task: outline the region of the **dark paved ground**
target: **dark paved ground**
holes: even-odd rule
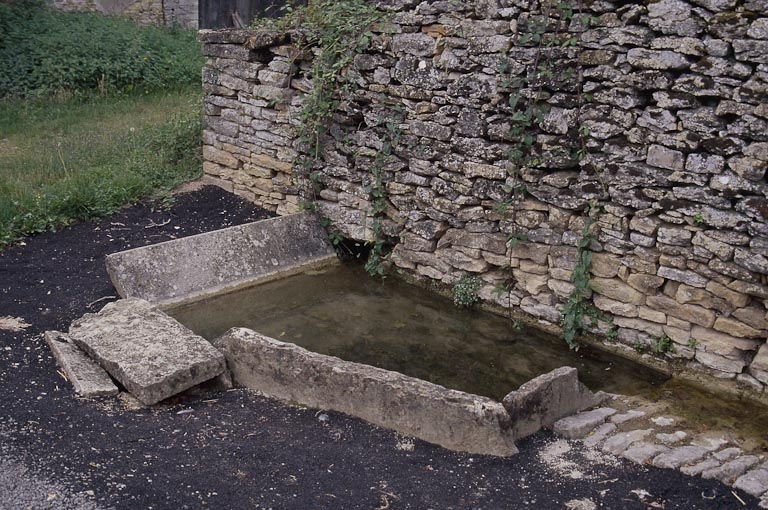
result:
[[[593,452],[544,432],[520,443],[521,454],[508,459],[464,455],[410,439],[340,414],[288,406],[244,390],[190,394],[150,409],[133,410],[121,399],[82,400],[75,397],[68,382],[61,377],[41,334],[48,329],[63,330],[85,312],[98,310],[115,295],[104,268],[105,254],[262,218],[265,213],[216,188],[208,187],[179,197],[170,212],[155,210],[148,204],[135,205],[99,222],[79,224],[59,232],[39,235],[0,254],[0,316],[20,317],[32,325],[20,332],[0,331],[0,508],[95,508],[138,509],[216,508],[335,509],[580,509],[597,508],[624,509],[730,509],[756,507],[756,500],[738,492],[748,506],[743,506],[727,486],[665,470],[645,468]]]

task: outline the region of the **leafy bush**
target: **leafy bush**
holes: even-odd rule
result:
[[[193,31],[150,27],[140,28],[130,21],[89,13],[67,13],[55,11],[40,1],[24,0],[13,3],[0,3],[0,97],[42,97],[52,95],[82,95],[92,92],[107,93],[124,92],[136,89],[157,89],[189,83],[199,82],[202,57]]]

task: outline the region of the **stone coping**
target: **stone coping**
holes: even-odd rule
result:
[[[216,295],[304,271],[338,263],[335,251],[317,217],[309,212],[269,219],[107,255],[106,262],[107,270],[116,289],[121,297],[143,299],[155,305],[166,308]]]

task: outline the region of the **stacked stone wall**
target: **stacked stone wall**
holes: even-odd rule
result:
[[[575,38],[576,45],[539,48],[527,36],[542,7],[539,3],[499,0],[387,1],[391,19],[375,27],[369,50],[356,55],[348,77],[358,88],[339,105],[323,145],[315,204],[336,230],[357,240],[372,240],[371,169],[378,164],[388,193],[383,231],[395,245],[390,259],[398,270],[451,285],[469,273],[482,278],[481,298],[502,306],[510,306],[557,325],[573,288],[570,276],[579,259],[578,247],[590,208],[594,219],[590,301],[614,320],[596,325],[595,332],[613,331],[609,342],[632,349],[650,349],[669,339],[674,347],[658,355],[676,366],[684,366],[730,382],[753,395],[767,395],[768,378],[768,185],[768,3],[764,0],[663,0],[645,3],[597,1],[574,5],[575,17],[547,31]],[[205,91],[204,170],[209,179],[281,215],[296,212],[308,194],[296,132],[303,97],[311,88],[311,51],[297,52],[289,34],[217,31],[200,33],[208,60],[203,73]],[[535,157],[521,166],[508,157],[521,143],[514,136],[514,97],[529,98],[540,91],[547,109],[530,130]],[[556,70],[547,80],[530,79],[532,64],[543,59]],[[391,156],[381,159],[382,147],[396,137]],[[512,293],[499,294],[493,290],[511,281]],[[520,89],[509,84],[529,75]]]

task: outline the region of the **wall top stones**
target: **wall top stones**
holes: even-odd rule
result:
[[[760,362],[766,355],[768,280],[768,39],[768,2],[761,0],[666,0],[645,4],[598,1],[582,6],[591,23],[581,24],[573,3],[574,18],[557,23],[553,8],[543,38],[557,37],[569,44],[538,49],[533,37],[541,20],[541,4],[507,0],[449,1],[388,0],[379,4],[390,12],[390,20],[375,27],[369,49],[356,55],[349,75],[357,88],[337,109],[324,144],[314,201],[337,233],[363,241],[374,238],[371,173],[378,156],[386,202],[382,231],[394,246],[390,261],[402,272],[451,284],[468,274],[477,274],[484,283],[479,293],[485,300],[524,311],[548,322],[559,323],[573,286],[571,280],[588,204],[595,215],[591,304],[614,318],[613,326],[599,323],[594,332],[613,331],[615,344],[651,353],[667,337],[674,347],[657,354],[671,364],[727,380],[752,395],[765,395],[768,373]],[[294,137],[304,94],[311,89],[310,52],[296,52],[290,43],[301,35],[232,31],[200,32],[205,55],[205,171],[209,179],[281,214],[296,211],[309,190],[297,164],[303,150]],[[515,115],[540,95],[543,115],[521,131]],[[400,136],[390,155],[380,155],[394,125]],[[513,155],[525,139],[533,156],[522,159]],[[511,293],[499,297],[493,287],[512,282]],[[524,241],[499,246],[510,237]]]

